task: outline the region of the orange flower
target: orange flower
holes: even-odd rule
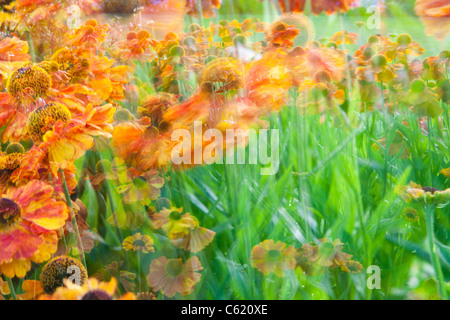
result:
[[[295,26],[290,26],[285,23],[281,21],[277,21],[272,27],[270,33],[265,37],[268,41],[270,46],[277,47],[291,48],[294,44],[293,40],[297,37],[300,32]]]
[[[3,38],[0,42],[0,61],[4,62],[21,61],[31,61],[31,56],[28,54],[29,50],[28,43],[14,36],[12,37],[7,37]]]
[[[283,49],[279,48],[278,49],[266,51],[260,60],[249,63],[246,67],[246,88],[248,92],[248,99],[265,111],[277,110],[283,106],[284,106],[288,99],[287,89],[292,86],[292,78],[288,71],[286,63],[286,54]]]
[[[417,0],[415,4],[415,8],[416,14],[420,17],[426,28],[425,29],[426,34],[435,36],[437,39],[442,40],[446,37],[450,29],[450,3],[445,0]]]
[[[25,185],[16,189],[9,189],[2,197],[0,201],[0,246],[2,249],[0,252],[0,269],[2,273],[11,278],[15,276],[23,278],[31,267],[31,261],[41,263],[49,259],[56,250],[58,240],[57,231],[63,227],[68,217],[68,212],[66,204],[53,198],[53,187],[42,182],[34,180]]]
[[[253,247],[251,254],[250,261],[252,267],[256,268],[265,275],[273,272],[280,277],[284,277],[286,270],[291,270],[295,268],[296,264],[296,249],[292,246],[286,247],[287,245],[280,241],[275,242],[272,240],[266,240]]]
[[[54,173],[61,168],[67,168],[76,159],[82,156],[85,152],[93,146],[94,142],[93,136],[99,136],[110,137],[110,133],[112,129],[111,123],[113,119],[114,109],[111,105],[106,105],[99,107],[87,106],[83,113],[73,117],[64,105],[56,103],[50,103],[38,109],[31,114],[28,120],[28,129],[32,138],[37,144],[32,148],[38,148],[48,154],[51,169]]]
[[[172,297],[177,293],[181,293],[183,296],[191,293],[195,285],[200,281],[201,277],[200,271],[203,269],[199,259],[195,256],[190,258],[183,264],[182,259],[169,259],[163,256],[153,260],[150,266],[150,272],[147,278],[149,284],[155,292],[161,290],[162,293],[168,297]]]
[[[99,25],[95,19],[87,20],[84,25],[74,30],[66,35],[66,43],[69,45],[81,47],[92,50],[96,49],[100,43],[104,42],[107,36],[106,32],[108,31],[109,27],[108,25]]]
[[[199,93],[195,94],[188,99],[168,109],[163,116],[163,120],[169,123],[174,123],[178,122],[182,125],[188,125],[196,121],[200,121],[204,122],[214,115],[214,113],[222,104],[222,97],[214,91],[208,83],[208,85],[204,85]]]
[[[177,96],[169,93],[162,92],[157,94],[148,96],[141,105],[138,109],[138,113],[142,116],[146,116],[151,118],[153,125],[157,126],[162,120],[164,112],[171,107],[177,104],[178,100]]]
[[[127,61],[130,60],[138,60],[143,58],[147,58],[153,55],[153,51],[148,49],[151,49],[151,44],[154,43],[149,32],[145,30],[141,30],[137,31],[130,31],[127,35],[126,40],[118,43],[117,46],[119,49],[117,55],[121,58]]]
[[[155,252],[153,245],[153,240],[147,235],[142,235],[139,233],[137,233],[132,236],[127,237],[124,241],[123,240],[122,246],[124,250],[128,251],[132,250],[133,252],[138,251],[140,251],[144,253]]]

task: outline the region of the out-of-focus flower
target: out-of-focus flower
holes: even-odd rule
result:
[[[147,235],[142,235],[139,233],[137,233],[133,235],[128,237],[123,241],[122,246],[124,250],[129,251],[131,250],[135,252],[136,251],[140,251],[144,253],[155,252],[155,250],[153,246],[153,240]]]
[[[319,240],[319,244],[313,243],[305,243],[298,251],[299,255],[297,259],[297,263],[307,275],[317,275],[323,273],[328,268],[334,269],[339,267],[342,271],[347,272],[354,271],[360,269],[359,265],[355,263],[351,263],[349,267],[350,259],[353,256],[342,251],[344,243],[337,239],[332,242],[329,240],[324,238]]]
[[[110,265],[106,265],[102,268],[95,274],[93,276],[102,282],[109,282],[112,278],[116,278],[120,283],[123,287],[125,291],[133,291],[135,287],[135,283],[136,275],[122,268],[123,264],[123,261],[119,262],[113,261]]]
[[[163,120],[163,116],[164,112],[170,108],[178,103],[178,100],[176,95],[163,92],[158,94],[147,96],[139,108],[138,106],[138,112],[140,116],[145,116],[151,118],[153,125],[157,127],[159,123]]]
[[[139,203],[143,205],[149,205],[152,200],[156,200],[161,194],[161,189],[164,184],[164,180],[155,169],[142,173],[134,168],[130,168],[126,171],[126,175],[122,174],[119,178],[120,185],[117,187],[117,191],[121,194],[123,194],[123,198],[126,203]]]
[[[217,84],[216,92],[224,92],[230,90],[236,90],[240,89],[243,85],[243,79],[242,74],[243,68],[236,60],[229,58],[217,58],[206,65],[204,70],[199,80],[200,86]]]
[[[203,268],[199,259],[196,256],[189,258],[184,264],[181,258],[179,259],[169,259],[163,256],[153,260],[150,266],[150,272],[146,279],[155,292],[161,290],[162,293],[168,297],[173,297],[177,292],[183,295],[187,295],[191,293],[195,285],[201,280],[201,274],[199,273]]]
[[[0,242],[2,249],[0,255],[0,269],[2,273],[11,278],[15,276],[23,278],[31,267],[31,261],[41,263],[49,259],[56,250],[58,239],[57,231],[63,227],[68,217],[68,212],[66,204],[53,198],[53,187],[42,182],[34,180],[22,187],[9,189],[2,196],[0,202]]]
[[[440,175],[441,174],[445,177],[449,179],[450,179],[450,168],[445,168],[447,169],[443,169],[440,171]]]
[[[281,21],[276,21],[271,27],[270,33],[267,34],[266,39],[269,45],[273,47],[291,48],[294,44],[293,40],[295,39],[300,32],[295,26],[290,26],[285,23]]]
[[[425,31],[427,35],[434,35],[437,39],[442,40],[446,37],[450,29],[450,2],[443,0],[417,0],[415,4],[415,9],[416,13],[421,19],[425,26]]]
[[[108,282],[100,282],[94,278],[90,278],[81,286],[76,284],[70,283],[66,280],[64,287],[60,287],[51,295],[41,295],[38,300],[115,300],[117,285],[117,281],[114,277]],[[133,293],[126,293],[117,300],[135,300],[135,297]]]
[[[431,117],[435,117],[440,115],[443,111],[438,100],[438,95],[432,91],[432,89],[427,86],[422,79],[415,79],[411,84],[410,90],[401,98],[401,101],[411,108],[413,112],[421,116]]]
[[[72,30],[65,35],[66,39],[66,44],[68,45],[85,48],[91,51],[95,51],[99,45],[99,44],[103,43],[107,36],[107,30],[109,29],[109,25],[99,25],[95,19],[92,19],[85,22],[85,24],[76,29]]]
[[[161,229],[169,235],[169,238],[172,238],[189,235],[191,229],[192,230],[198,226],[198,221],[189,213],[183,213],[183,208],[163,208],[162,210],[152,215],[152,222],[155,229]]]
[[[403,214],[406,220],[413,222],[417,221],[419,220],[419,216],[417,210],[413,208],[409,207],[407,207],[403,210]]]
[[[292,246],[287,247],[287,245],[280,241],[275,242],[272,240],[266,240],[253,247],[251,254],[250,261],[252,267],[256,268],[265,275],[273,272],[280,277],[284,277],[286,271],[294,269],[296,265],[296,249]]]
[[[70,113],[64,105],[57,103],[49,103],[30,114],[28,121],[28,129],[33,140],[37,143],[33,148],[38,148],[48,155],[52,171],[56,173],[58,169],[68,167],[76,159],[80,157],[89,149],[94,145],[94,136],[100,136],[109,137],[112,130],[111,124],[115,110],[111,105],[106,105],[94,108],[92,105],[88,105],[85,109],[83,114],[71,117]]]
[[[311,10],[313,14],[317,15],[324,12],[328,15],[338,12],[347,12],[348,10],[359,6],[359,0],[316,0],[311,2]],[[287,0],[289,1],[282,0],[278,0],[279,5],[283,12],[287,12],[291,11],[296,12],[303,12],[306,4],[306,0]]]
[[[203,17],[208,18],[214,17],[215,15],[215,10],[220,8],[222,0],[186,0],[186,2],[187,14],[195,16],[198,16],[198,11],[197,2],[200,1],[201,3],[202,13]]]
[[[403,135],[400,131],[396,131],[396,133],[394,137],[389,145],[388,150],[388,155],[392,157],[397,156],[401,150],[402,152],[399,156],[400,159],[405,159],[409,158],[410,154],[410,153],[405,143],[405,139]],[[386,138],[384,137],[376,142],[380,143],[378,144],[374,143],[372,146],[375,150],[379,150],[380,148],[379,144],[386,148]]]
[[[198,220],[194,217],[192,217],[196,223],[195,222],[195,226],[189,226],[189,232],[186,234],[185,232],[177,233],[173,232],[169,234],[169,239],[174,246],[181,248],[184,250],[196,253],[202,250],[211,243],[215,235],[215,232],[200,226]]]

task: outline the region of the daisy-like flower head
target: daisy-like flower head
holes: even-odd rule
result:
[[[449,179],[450,179],[450,168],[445,168],[447,169],[442,169],[440,172],[440,174]]]
[[[240,89],[243,85],[243,79],[242,72],[238,64],[234,59],[230,58],[217,58],[206,65],[204,70],[200,78],[199,83],[202,87],[209,84],[222,83],[223,85],[218,88],[216,92],[221,92],[229,90],[235,90]]]
[[[69,118],[70,113],[62,104],[56,103],[50,103],[42,109],[31,114],[28,121],[28,127],[36,143],[30,150],[39,150],[39,153],[44,156],[48,155],[51,170],[55,173],[60,169],[64,169],[73,166],[73,161],[82,156],[89,149],[94,146],[94,136],[110,137],[109,132],[113,130],[111,124],[115,110],[110,104],[101,106],[95,108],[90,104],[85,108],[83,113]]]
[[[338,267],[345,271],[345,267],[348,263],[352,255],[343,252],[342,249],[344,244],[338,239],[332,242],[329,240],[324,238],[319,240],[319,244],[314,243],[305,243],[298,251],[299,255],[296,263],[309,275],[317,275],[323,273],[327,267],[334,269]]]
[[[403,214],[406,220],[413,222],[417,221],[419,220],[419,216],[417,210],[413,208],[409,207],[407,207],[403,210]]]
[[[442,205],[447,204],[450,200],[450,188],[443,190],[439,190],[435,188],[431,187],[423,187],[411,181],[408,186],[398,186],[396,191],[400,196],[406,203],[413,202],[417,202],[421,204],[431,204]]]
[[[51,86],[51,79],[48,73],[43,69],[32,64],[29,64],[20,68],[19,68],[12,73],[8,80],[7,87],[8,93],[15,97],[23,98],[28,96],[29,97],[38,97],[45,96],[48,92]]]
[[[41,141],[43,137],[46,132],[53,129],[53,127],[57,121],[61,121],[65,123],[69,122],[71,118],[71,114],[67,107],[59,103],[52,102],[39,108],[32,112],[29,117],[27,126],[28,130],[28,134],[36,141]]]
[[[172,297],[177,293],[184,295],[190,294],[195,286],[201,279],[201,274],[199,273],[203,268],[199,259],[196,256],[189,258],[184,264],[181,258],[179,259],[169,259],[163,256],[153,260],[150,266],[150,272],[146,279],[155,292],[161,290],[162,293],[168,297]]]
[[[189,213],[183,213],[183,208],[173,208],[164,208],[160,211],[152,215],[153,228],[157,229],[161,229],[166,232],[169,236],[169,238],[173,238],[178,237],[189,234],[191,230],[198,226],[198,220]]]
[[[177,96],[173,94],[163,92],[159,93],[150,96],[145,99],[142,105],[138,108],[138,112],[141,117],[144,116],[151,118],[152,124],[157,126],[162,120],[164,112],[171,107],[177,104],[178,102]]]
[[[295,268],[296,264],[296,249],[292,246],[287,247],[287,245],[280,241],[275,242],[272,240],[266,240],[253,247],[251,254],[250,261],[252,267],[257,268],[262,274],[266,275],[272,272],[282,278],[285,274],[286,270],[291,270]]]
[[[151,292],[141,292],[136,295],[136,300],[140,300],[144,301],[151,300],[156,300],[156,295]]]
[[[56,63],[59,70],[65,71],[69,75],[71,80],[75,82],[77,81],[81,81],[88,77],[89,75],[91,64],[90,60],[82,54],[78,53],[75,51],[68,48],[61,48],[55,52],[51,58],[50,62]]]
[[[432,35],[438,39],[443,40],[449,32],[450,24],[450,5],[448,1],[442,0],[417,0],[415,4],[415,9],[416,13],[421,19],[425,26],[425,33],[428,35]]]
[[[66,280],[64,282],[65,286],[60,287],[51,295],[43,295],[39,297],[39,300],[115,300],[115,296],[117,287],[117,281],[114,277],[108,282],[101,282],[94,278],[88,278],[83,285],[79,285],[71,283]],[[120,300],[134,300],[135,298],[133,293],[127,293],[118,299]]]
[[[295,26],[289,25],[281,21],[276,21],[272,26],[270,32],[266,38],[270,45],[274,47],[285,47],[290,48],[294,45],[293,40],[297,37],[300,32]]]
[[[345,272],[352,273],[359,273],[363,270],[363,266],[357,261],[353,260],[349,260],[345,265],[341,266],[341,270]]]
[[[168,238],[171,240],[172,244],[187,251],[196,253],[202,250],[211,243],[215,235],[215,232],[205,228],[198,226],[197,222],[197,226],[190,230],[188,234],[183,234],[179,235],[177,234],[173,234]]]
[[[49,261],[43,268],[41,272],[40,279],[40,283],[43,290],[46,294],[52,294],[60,287],[64,286],[64,281],[73,275],[76,277],[78,277],[79,285],[83,285],[86,281],[87,277],[87,272],[84,266],[80,261],[69,256],[58,256]]]
[[[150,204],[151,200],[156,200],[160,196],[161,190],[164,184],[164,180],[155,169],[142,173],[134,168],[129,168],[126,172],[120,175],[119,180],[120,184],[116,190],[123,195],[124,201],[127,203],[133,203],[137,202],[146,205]]]
[[[23,146],[19,143],[11,143],[6,149],[6,155],[0,155],[0,190],[3,190],[3,188],[7,187],[12,174],[16,169],[20,167],[23,158],[24,150]]]
[[[2,273],[11,278],[15,276],[23,278],[31,267],[31,261],[41,263],[49,259],[54,252],[56,252],[58,240],[57,231],[64,226],[68,216],[68,212],[66,204],[53,198],[53,187],[42,182],[34,180],[21,187],[17,188],[10,188],[1,196],[0,207],[0,246],[2,249],[0,252],[0,269]]]
[[[124,250],[128,251],[132,250],[133,252],[137,251],[140,251],[144,253],[155,252],[153,245],[153,241],[152,238],[147,235],[142,235],[139,233],[137,233],[132,236],[127,237],[124,241],[123,240],[122,246]]]

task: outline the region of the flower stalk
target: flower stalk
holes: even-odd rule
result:
[[[73,229],[75,233],[78,247],[80,251],[79,255],[81,256],[83,264],[87,271],[87,266],[84,251],[82,242],[78,227],[77,220],[74,211],[67,185],[64,172],[61,168],[59,171],[60,173],[63,185],[64,195],[65,193],[66,202],[69,208],[69,211]]]
[[[427,205],[425,209],[425,213],[427,234],[427,241],[428,243],[430,256],[432,263],[436,276],[438,288],[438,292],[441,299],[447,300],[447,296],[444,279],[439,259],[436,248],[436,245],[434,233],[434,217],[435,209],[434,205]]]

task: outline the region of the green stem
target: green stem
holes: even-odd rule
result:
[[[443,275],[436,249],[435,237],[434,236],[434,215],[435,211],[433,205],[428,205],[426,208],[425,213],[428,244],[433,267],[435,272],[438,285],[438,291],[442,299],[447,300],[447,294]]]
[[[72,226],[74,230],[76,237],[78,246],[80,251],[80,255],[82,259],[83,264],[87,271],[87,266],[83,247],[81,238],[78,227],[77,221],[72,204],[65,177],[64,171],[61,168],[59,171],[60,173],[63,185],[64,192],[67,204],[69,208],[70,216],[72,222]]]
[[[7,277],[6,277],[10,291],[11,295],[14,300],[17,300],[17,296],[13,285],[12,282],[11,278]]]

